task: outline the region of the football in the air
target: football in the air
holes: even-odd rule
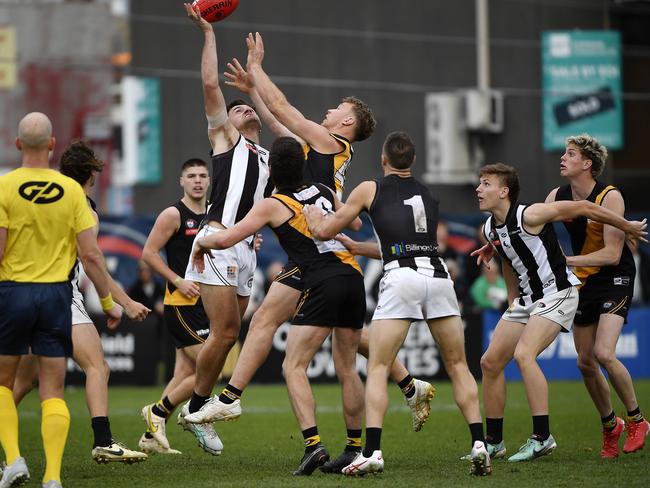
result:
[[[221,21],[233,13],[239,5],[239,0],[194,0],[191,7],[198,7],[202,18],[211,23]]]

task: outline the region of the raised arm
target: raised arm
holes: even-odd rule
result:
[[[168,207],[158,216],[143,248],[142,259],[156,272],[166,279],[166,281],[173,284],[184,295],[189,298],[197,297],[200,293],[198,285],[192,281],[186,280],[171,270],[162,258],[160,253],[169,240],[178,230],[180,226],[180,214],[177,208],[173,207]]]
[[[302,142],[299,137],[294,134],[277,120],[266,106],[263,100],[259,95],[256,88],[252,85],[251,80],[247,72],[241,65],[238,59],[233,58],[232,62],[226,64],[229,70],[224,73],[226,79],[225,83],[230,86],[236,88],[249,97],[254,105],[257,113],[265,126],[277,137],[292,137]]]
[[[538,234],[546,223],[570,219],[583,216],[601,223],[611,225],[620,229],[625,232],[627,239],[634,241],[639,239],[647,243],[646,220],[640,221],[629,221],[608,209],[585,200],[580,201],[559,201],[548,203],[541,203],[533,204],[524,211],[523,220],[525,230],[533,234]]]
[[[261,35],[249,33],[246,42],[248,49],[247,71],[256,90],[266,106],[277,120],[290,131],[298,136],[305,142],[318,151],[324,153],[333,153],[341,150],[341,145],[332,137],[327,129],[321,125],[305,118],[303,114],[289,103],[282,91],[276,86],[262,68],[262,63],[264,55],[264,45]]]
[[[201,73],[206,117],[208,121],[208,136],[214,153],[219,154],[227,151],[235,145],[239,138],[239,133],[228,119],[225,100],[219,84],[218,60],[215,35],[212,25],[202,18],[198,7],[193,8],[191,4],[185,3],[186,15],[197,25],[204,35],[204,42],[201,59]]]
[[[344,228],[350,225],[359,215],[364,210],[370,207],[376,191],[376,183],[372,181],[367,181],[362,183],[356,188],[351,193],[345,204],[332,214],[324,215],[321,210],[313,205],[307,205],[303,209],[309,228],[316,239],[325,240],[333,239]]]

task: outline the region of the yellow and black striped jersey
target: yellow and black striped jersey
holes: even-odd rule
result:
[[[293,216],[281,225],[272,229],[277,236],[281,245],[289,257],[300,269],[306,288],[332,276],[350,274],[361,274],[361,269],[351,253],[338,241],[334,240],[322,241],[315,239],[309,230],[306,220],[302,212],[303,206],[309,204],[315,204],[326,212],[332,212],[334,208],[334,198],[330,190],[320,183],[300,188],[294,192],[284,190],[278,192],[270,197],[277,199],[293,212]]]
[[[303,148],[305,154],[304,179],[305,183],[319,183],[325,185],[336,193],[339,198],[342,198],[346,174],[353,157],[353,150],[350,142],[345,137],[330,133],[332,137],[344,146],[339,152],[332,154],[322,154],[306,144]]]
[[[626,242],[622,251],[618,266],[586,266],[573,268],[574,273],[581,281],[583,286],[588,283],[595,286],[599,284],[606,286],[614,284],[616,278],[620,280],[625,279],[629,282],[634,282],[635,266],[633,256]],[[604,248],[603,231],[603,224],[590,220],[585,217],[579,217],[563,223],[571,238],[572,248],[575,255],[586,255]],[[611,191],[619,191],[616,187],[596,181],[596,185],[586,200],[601,206],[604,198]],[[556,194],[556,201],[565,200],[574,200],[570,184],[559,188]]]

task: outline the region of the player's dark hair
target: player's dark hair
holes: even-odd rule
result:
[[[208,168],[208,164],[204,161],[202,159],[196,158],[191,158],[184,162],[181,167],[181,173],[182,173],[187,169],[192,167],[196,167],[198,166]]]
[[[390,133],[385,139],[382,151],[391,167],[400,170],[404,170],[410,168],[414,161],[415,157],[415,146],[409,135],[405,132],[398,131]]]
[[[520,190],[518,174],[515,168],[501,163],[492,164],[486,165],[480,168],[479,175],[481,177],[488,175],[496,175],[499,179],[501,185],[506,186],[509,190],[508,196],[511,203],[517,202]]]
[[[227,104],[226,109],[227,115],[233,107],[241,105],[245,105],[252,108],[255,112],[256,111],[256,107],[251,103],[244,101],[246,100],[240,99],[236,99],[231,101],[231,102]]]
[[[305,158],[304,152],[302,146],[293,137],[279,137],[272,144],[269,160],[270,174],[274,185],[278,190],[299,188],[303,183],[303,170]]]
[[[84,140],[74,140],[68,147],[61,156],[60,165],[60,172],[78,182],[82,186],[86,184],[94,172],[101,172],[105,163],[98,158],[91,147]]]

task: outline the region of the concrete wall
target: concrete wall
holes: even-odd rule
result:
[[[27,112],[40,111],[50,115],[58,145],[51,161],[56,162],[62,149],[72,138],[84,136],[84,123],[88,117],[104,121],[110,126],[109,116],[111,99],[110,94],[113,73],[110,65],[112,22],[109,9],[106,5],[73,3],[51,4],[0,1],[0,26],[13,28],[15,32],[17,82],[13,88],[0,89],[0,168],[10,169],[20,163],[20,155],[14,146],[18,123]]]
[[[245,33],[258,30],[264,35],[267,52],[264,67],[296,107],[309,117],[320,121],[326,109],[336,105],[342,97],[353,94],[371,104],[379,122],[376,134],[368,141],[356,145],[355,159],[349,173],[348,191],[361,181],[379,175],[378,156],[384,136],[392,130],[406,130],[415,138],[421,164],[415,166],[415,174],[421,173],[424,159],[424,97],[427,92],[453,90],[476,86],[474,0],[447,2],[428,0],[391,1],[383,0],[360,0],[321,2],[298,0],[245,0],[228,20],[215,25],[222,72],[231,56],[245,58]],[[519,167],[525,196],[531,201],[542,200],[551,188],[561,182],[558,174],[559,152],[547,153],[542,150],[540,85],[541,81],[540,32],[553,29],[602,29],[608,26],[624,28],[624,90],[634,92],[626,101],[626,150],[615,153],[606,177],[611,179],[621,167],[620,181],[632,173],[634,182],[650,180],[641,149],[647,130],[639,128],[650,101],[650,34],[648,9],[635,9],[629,14],[626,7],[612,7],[607,1],[579,0],[491,0],[490,5],[492,87],[505,91],[505,132],[499,135],[481,136],[486,162],[502,161]],[[132,74],[162,78],[164,185],[138,188],[133,196],[138,213],[156,212],[179,195],[176,176],[180,163],[191,156],[207,157],[208,151],[199,72],[202,35],[186,17],[180,3],[151,0],[132,1]],[[473,186],[434,186],[445,212],[476,211]],[[649,206],[636,189],[627,197],[633,209],[645,209]],[[230,88],[223,88],[227,100],[239,95]]]

